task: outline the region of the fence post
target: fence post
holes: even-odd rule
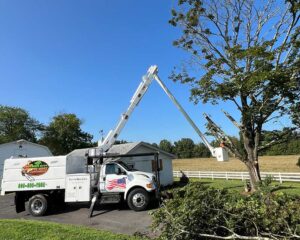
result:
[[[212,171],[212,180],[214,180],[214,175]]]
[[[228,180],[228,173],[226,171],[226,180]]]
[[[282,177],[280,172],[279,174],[279,180],[282,185],[283,180],[282,182]]]
[[[242,173],[241,171],[241,178],[243,182],[244,180],[243,171]]]
[[[201,173],[202,172],[198,171],[198,178],[201,179]]]

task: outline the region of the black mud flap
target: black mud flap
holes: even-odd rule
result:
[[[23,194],[21,193],[16,193],[15,196],[15,204],[16,212],[19,213],[25,211],[25,198]]]

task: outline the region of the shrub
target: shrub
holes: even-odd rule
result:
[[[210,188],[200,183],[191,183],[183,188],[174,190],[173,194],[174,198],[163,203],[163,207],[153,212],[153,227],[161,231],[160,239],[175,239],[179,240],[188,239],[210,239],[214,236],[238,238],[242,236],[255,237],[283,238],[300,235],[300,199],[282,193],[276,194],[269,191],[267,192],[261,191],[247,196],[225,190]]]

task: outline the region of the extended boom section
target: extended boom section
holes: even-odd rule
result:
[[[151,76],[156,73],[157,69],[156,65],[155,66],[150,67],[146,75],[142,77],[142,81],[139,85],[132,98],[130,102],[130,104],[126,111],[126,112],[121,115],[121,118],[118,123],[114,130],[110,130],[110,131],[104,140],[98,142],[98,148],[99,146],[101,152],[103,153],[107,151],[115,142],[117,138],[126,124],[130,116],[135,108],[139,103],[142,98],[148,89],[150,84],[151,84],[152,80]]]

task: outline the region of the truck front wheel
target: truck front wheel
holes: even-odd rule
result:
[[[135,211],[142,211],[146,209],[149,203],[150,199],[149,195],[147,191],[141,188],[137,188],[133,190],[128,194],[127,202],[130,209],[131,209]]]
[[[40,194],[32,196],[29,200],[29,209],[28,209],[31,215],[36,216],[43,216],[47,210],[48,205],[47,200],[45,196],[41,194]]]

